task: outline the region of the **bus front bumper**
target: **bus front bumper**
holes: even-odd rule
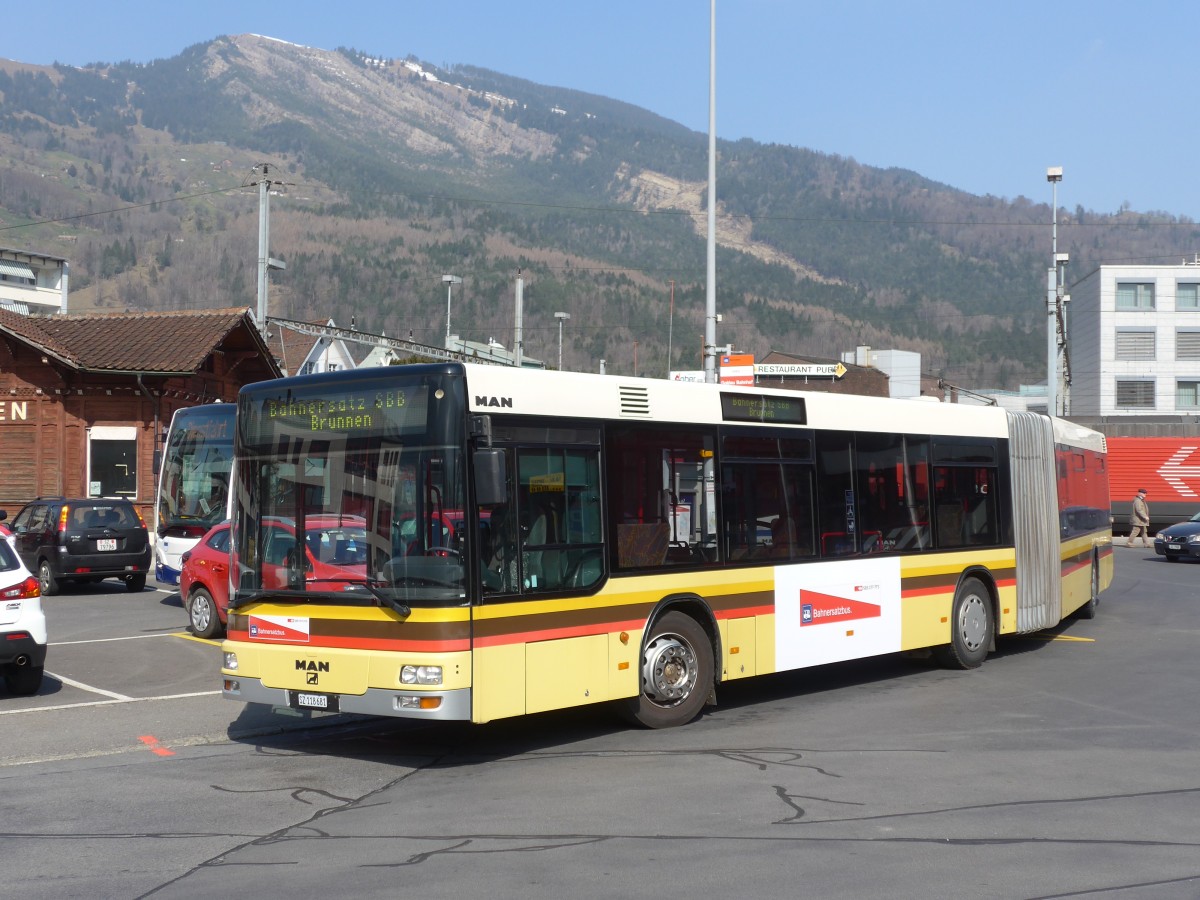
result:
[[[445,721],[471,721],[471,688],[444,691],[422,692],[391,689],[369,688],[363,695],[309,693],[293,690],[266,687],[257,679],[225,673],[222,694],[225,698],[242,702],[263,704],[286,709],[313,712],[332,712]]]

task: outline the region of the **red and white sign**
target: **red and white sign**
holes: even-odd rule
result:
[[[250,640],[292,643],[310,643],[310,622],[309,618],[250,615],[248,627],[248,636]]]
[[[1140,488],[1147,488],[1151,502],[1173,500],[1188,501],[1200,498],[1200,437],[1108,437],[1107,441],[1110,494],[1113,501],[1129,501]]]
[[[857,557],[796,565],[780,565],[775,568],[775,604],[776,670],[780,671],[900,651],[901,640],[900,558],[893,556],[873,558]]]
[[[802,627],[832,623],[837,623],[878,617],[882,614],[880,606],[829,594],[800,589],[800,623]]]
[[[721,384],[754,385],[754,356],[750,354],[732,354],[720,357],[719,380]]]

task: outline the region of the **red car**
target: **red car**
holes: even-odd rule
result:
[[[183,555],[180,588],[191,631],[199,637],[212,638],[223,632],[227,622],[231,551],[230,523],[224,522],[211,528],[195,547]],[[365,579],[367,554],[365,520],[358,516],[322,517],[307,518],[305,546],[306,559],[305,578],[307,583],[341,582]],[[287,589],[288,584],[288,562],[296,544],[294,523],[283,520],[269,520],[264,523],[262,542],[263,588]]]

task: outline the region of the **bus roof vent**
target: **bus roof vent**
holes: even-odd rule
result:
[[[620,396],[620,413],[622,417],[635,417],[644,418],[650,416],[648,389],[643,386],[618,385]]]

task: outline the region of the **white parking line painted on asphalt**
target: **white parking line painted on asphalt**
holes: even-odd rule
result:
[[[140,698],[124,697],[113,695],[115,699],[91,701],[52,706],[10,710],[0,710],[0,716],[81,708],[108,705],[166,700],[184,699],[198,697],[219,695],[221,690],[208,691]],[[65,683],[73,683],[47,672],[46,675],[53,677]]]
[[[137,635],[121,637],[59,642],[50,642],[48,646],[69,646],[99,643],[155,638],[169,637],[176,636],[179,632],[165,632],[158,634]]]
[[[128,701],[134,699],[128,696],[88,685],[63,676],[46,673],[63,684],[78,688],[92,693],[96,693],[119,701]]]

